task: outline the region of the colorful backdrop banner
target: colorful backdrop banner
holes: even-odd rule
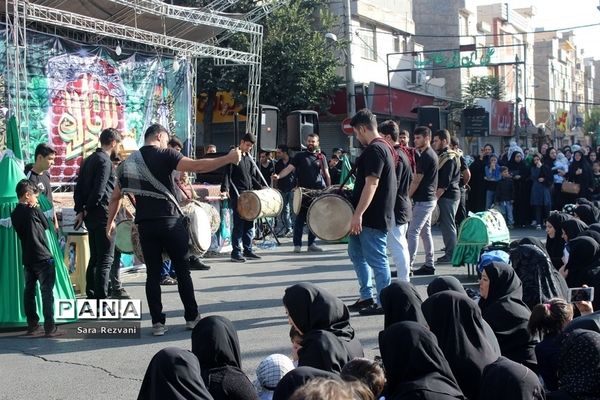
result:
[[[55,166],[50,171],[53,181],[71,181],[76,177],[81,160],[94,151],[98,144],[98,139],[102,130],[110,127],[118,129],[122,135],[135,138],[140,146],[143,141],[143,132],[152,123],[161,123],[183,140],[189,138],[188,123],[190,115],[191,93],[188,80],[190,64],[186,60],[138,53],[117,55],[107,48],[82,45],[56,37],[32,32],[27,33],[27,101],[20,104],[29,117],[26,125],[22,112],[19,127],[26,161],[33,161],[34,148],[40,143],[50,143],[57,151]],[[0,39],[0,75],[6,76],[6,43],[4,30]],[[15,82],[6,82],[6,92],[15,93]]]

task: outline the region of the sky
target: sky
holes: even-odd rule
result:
[[[507,2],[510,8],[519,8],[533,6],[536,8],[536,15],[534,18],[534,27],[542,27],[546,29],[553,29],[590,24],[600,23],[600,12],[597,8],[600,4],[600,0],[572,0],[568,1],[560,0],[506,0],[502,1],[486,0],[474,0],[475,5],[490,4],[501,2]],[[584,48],[584,57],[593,57],[597,60],[600,60],[600,26],[585,28],[575,30],[575,41],[578,49]]]

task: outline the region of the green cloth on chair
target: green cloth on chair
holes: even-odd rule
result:
[[[510,235],[503,216],[497,210],[489,210],[473,214],[463,221],[460,227],[458,237],[458,241],[453,253],[452,262],[453,266],[458,267],[467,264],[478,264],[480,253],[484,247],[496,242],[510,243]]]

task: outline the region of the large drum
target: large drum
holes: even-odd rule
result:
[[[240,194],[237,203],[237,211],[241,218],[248,221],[253,221],[260,218],[275,217],[281,213],[283,206],[283,199],[280,192],[278,190],[270,188],[265,189],[245,191]]]
[[[221,221],[220,215],[216,208],[210,204],[194,200],[194,203],[203,209],[209,217],[211,233],[214,234],[218,231],[220,227]]]
[[[354,212],[354,208],[346,198],[338,194],[328,193],[320,196],[312,202],[308,210],[307,219],[307,224],[312,233],[319,238],[328,241],[336,241],[341,239],[349,234],[351,226],[351,220]]]
[[[193,201],[182,208],[183,212],[189,219],[190,253],[203,255],[210,248],[212,232],[211,231],[211,226],[209,216],[203,208]]]
[[[134,253],[134,247],[132,239],[132,229],[134,225],[133,221],[129,219],[118,222],[116,227],[115,236],[115,245],[118,250],[122,253],[126,254],[130,254]]]
[[[303,210],[307,211],[310,206],[315,199],[322,193],[322,190],[316,189],[308,189],[306,188],[298,187],[293,190],[292,195],[292,210],[296,216]]]

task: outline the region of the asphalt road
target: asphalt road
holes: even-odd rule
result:
[[[15,337],[15,333],[0,335],[0,399],[69,399],[87,397],[98,399],[136,399],[148,362],[157,351],[170,345],[190,349],[190,331],[185,330],[182,306],[175,286],[163,286],[163,302],[169,330],[163,337],[151,337],[149,314],[144,310],[141,339],[28,339]],[[261,359],[273,353],[290,354],[289,328],[281,300],[286,287],[302,281],[309,281],[328,289],[349,305],[358,297],[358,288],[355,275],[344,244],[323,244],[324,253],[292,253],[291,239],[283,239],[282,245],[276,249],[257,251],[263,256],[262,260],[240,264],[229,263],[228,257],[208,259],[213,268],[209,271],[191,271],[202,315],[222,315],[232,320],[239,334],[243,360],[243,370],[254,380],[256,367]],[[353,312],[351,322],[364,347],[366,356],[372,358],[378,354],[377,337],[383,326],[383,316],[362,317]],[[145,273],[123,275],[125,288],[135,298],[141,299],[145,307],[144,281]],[[454,275],[466,284],[476,284],[475,278],[467,276],[466,267],[454,268],[446,264],[437,267],[437,275]],[[513,239],[528,236],[545,237],[543,231],[527,230],[517,230],[510,232]],[[434,277],[417,277],[412,280],[424,299],[426,286]],[[440,233],[434,233],[436,249],[443,247]],[[415,265],[421,265],[424,256],[420,251]],[[437,251],[436,258],[443,254]]]

